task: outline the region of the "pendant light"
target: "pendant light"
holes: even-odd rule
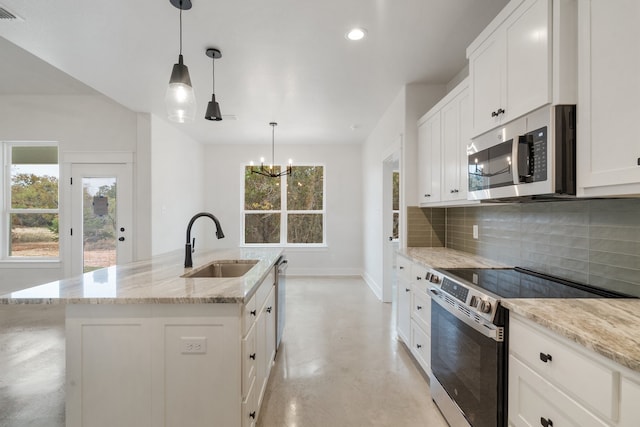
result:
[[[208,48],[206,51],[206,55],[212,59],[212,80],[213,84],[212,91],[212,98],[207,107],[205,115],[205,119],[215,121],[221,121],[222,118],[219,105],[215,97],[215,59],[218,59],[222,57],[220,50],[212,48]]]
[[[261,165],[259,169],[255,169],[252,161],[251,168],[251,172],[261,175],[269,177],[274,178],[280,177],[286,175],[291,175],[292,171],[292,162],[291,158],[285,170],[278,173],[274,173],[274,138],[275,126],[277,126],[277,122],[270,122],[269,125],[272,126],[272,164],[268,167],[264,167],[264,158],[261,158]]]
[[[195,96],[189,74],[188,67],[184,65],[182,51],[182,11],[191,9],[192,5],[190,0],[170,0],[171,4],[180,10],[180,47],[178,63],[173,65],[169,85],[166,92],[165,103],[169,120],[180,123],[191,122],[195,119],[196,105]]]

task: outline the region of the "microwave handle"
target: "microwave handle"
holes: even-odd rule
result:
[[[519,163],[519,144],[521,136],[517,136],[519,137],[513,139],[512,148],[512,154],[510,168],[511,166],[512,178],[512,182],[517,185],[520,182],[519,177],[519,169],[518,171]]]
[[[527,183],[532,182],[533,170],[532,160],[530,155],[533,144],[533,139],[531,134],[520,135],[518,139],[518,154],[516,167],[518,175],[515,177],[516,181],[514,182]]]

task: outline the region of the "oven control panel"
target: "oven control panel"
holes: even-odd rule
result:
[[[456,300],[458,305],[471,316],[486,321],[493,322],[498,306],[498,298],[483,291],[472,284],[467,282],[456,277],[452,277],[437,271],[433,271],[432,275],[438,277],[437,281],[432,281],[436,286],[431,285],[432,291],[430,292],[434,295],[433,289],[438,290],[445,295]]]

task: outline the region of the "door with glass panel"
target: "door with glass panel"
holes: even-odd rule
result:
[[[72,273],[75,275],[118,264],[123,264],[132,261],[132,181],[132,170],[130,164],[72,164],[71,170],[72,204],[72,228],[71,232],[72,248]]]

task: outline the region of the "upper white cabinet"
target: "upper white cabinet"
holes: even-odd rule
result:
[[[466,50],[469,61],[471,82],[472,124],[471,137],[477,136],[549,103],[575,103],[575,47],[576,43],[575,12],[575,0],[557,0],[552,4],[551,0],[512,0]]]
[[[468,187],[467,174],[467,151],[470,140],[471,111],[468,79],[465,79],[418,121],[418,138],[419,198],[420,206],[447,206],[471,203],[466,200]]]
[[[607,196],[640,194],[640,139],[635,129],[640,115],[640,50],[637,45],[640,38],[640,3],[636,0],[580,0],[578,4],[579,48],[579,62],[578,87],[579,93],[577,153],[578,196]]]
[[[421,205],[425,203],[440,201],[440,184],[441,158],[441,143],[440,114],[439,110],[432,110],[418,122],[418,171],[419,179],[418,190],[419,188],[418,200]]]

